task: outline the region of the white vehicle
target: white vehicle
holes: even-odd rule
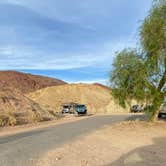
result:
[[[64,105],[62,110],[62,114],[66,113],[70,113],[70,111],[71,107],[67,105]]]

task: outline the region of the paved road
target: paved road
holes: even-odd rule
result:
[[[62,144],[63,144],[76,138],[79,136],[89,133],[98,129],[104,126],[105,125],[107,125],[122,121],[130,117],[130,115],[109,115],[105,116],[93,116],[89,118],[73,122],[57,125],[51,127],[40,129],[35,130],[9,136],[0,137],[0,166],[28,166],[32,165],[30,163],[41,155],[48,151],[49,150],[54,149]]]

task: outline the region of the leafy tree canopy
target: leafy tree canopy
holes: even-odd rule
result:
[[[113,90],[113,94],[115,98],[119,100],[120,105],[124,107],[126,106],[126,102],[130,101],[133,99],[145,101],[147,98],[153,105],[151,109],[151,117],[154,121],[156,119],[159,112],[159,108],[161,104],[164,100],[166,93],[166,0],[158,0],[154,2],[151,10],[150,10],[149,14],[145,19],[141,27],[140,33],[141,53],[135,50],[126,49],[118,53],[114,61],[110,79],[111,87]]]

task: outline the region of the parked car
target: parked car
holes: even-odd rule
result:
[[[166,116],[166,102],[161,105],[161,109],[158,116],[159,118],[165,116]]]
[[[78,105],[80,104],[76,105],[76,109],[75,107],[77,114],[87,114],[87,107],[84,105]]]
[[[66,103],[62,104],[62,112],[61,110],[62,114],[66,113],[75,114],[79,114],[77,115],[82,114],[87,114],[87,109],[86,105],[82,104],[74,103],[70,102],[72,103]]]
[[[66,113],[70,113],[70,108],[72,108],[68,105],[63,105],[62,110],[62,114]]]
[[[143,112],[143,109],[141,105],[134,105],[130,108],[130,112],[135,113]]]

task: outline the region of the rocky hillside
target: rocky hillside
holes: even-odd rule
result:
[[[22,72],[10,71],[0,71],[0,87],[3,88],[7,88],[16,91],[18,91],[25,94],[26,93],[32,92],[37,90],[40,89],[51,86],[62,85],[66,84],[66,82],[57,79],[41,76],[36,75],[21,73]]]
[[[13,125],[27,123],[36,122],[44,120],[48,120],[54,117],[53,116],[53,115],[47,111],[43,109],[36,103],[30,99],[23,95],[19,93],[8,89],[0,88],[0,126],[7,125]]]
[[[29,94],[28,97],[29,97],[36,102],[45,107],[48,108],[50,107],[57,111],[61,111],[61,104],[63,103],[70,102],[74,102],[84,104],[86,104],[88,108],[88,112],[95,113],[114,112],[120,111],[124,111],[123,109],[119,107],[119,106],[112,98],[110,89],[100,85],[94,84],[96,85],[82,84],[69,84],[65,85],[51,87],[48,87]]]

